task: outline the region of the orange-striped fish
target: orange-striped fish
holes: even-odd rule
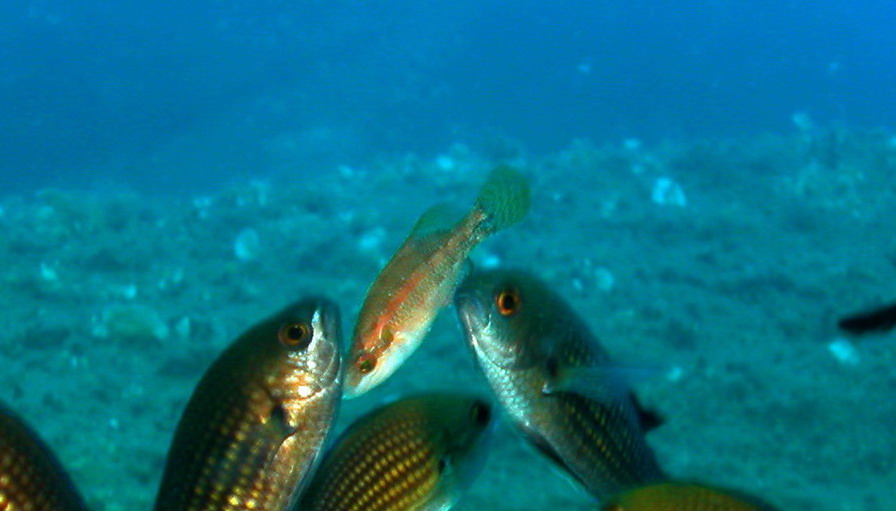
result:
[[[529,209],[529,188],[526,179],[518,172],[506,166],[500,166],[491,172],[470,212],[458,221],[449,213],[446,205],[437,205],[423,214],[406,240],[370,287],[358,318],[346,369],[345,395],[350,398],[363,394],[384,381],[414,352],[428,331],[438,311],[449,304],[457,283],[461,279],[466,259],[471,250],[486,237],[521,220]]]
[[[302,511],[446,511],[455,504],[481,470],[487,451],[486,439],[491,421],[490,407],[486,402],[471,396],[434,393],[403,399],[376,410],[358,420],[344,432],[324,459],[298,509]]]
[[[674,482],[663,482],[631,490],[613,498],[603,505],[602,511],[776,511],[773,507],[757,498],[743,494],[737,491],[725,490],[696,483]]]
[[[235,340],[209,368],[195,389],[178,424],[155,505],[155,511],[285,511],[293,506],[318,462],[341,397],[340,345],[340,321],[337,306],[328,300],[310,298],[295,303],[252,327]]]
[[[86,511],[87,507],[70,478],[52,451],[22,420],[0,404],[0,510],[7,511],[27,510],[36,511]]]
[[[518,271],[494,270],[473,273],[463,281],[456,293],[455,303],[469,343],[492,389],[511,421],[526,439],[599,500],[631,488],[665,479],[652,451],[645,439],[646,430],[659,424],[659,418],[641,408],[625,382],[620,368],[614,365],[585,323],[560,296],[530,274]]]

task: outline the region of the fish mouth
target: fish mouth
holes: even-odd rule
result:
[[[343,397],[347,399],[352,399],[361,396],[380,384],[389,376],[384,371],[381,359],[380,364],[371,371],[367,373],[361,373],[356,367],[355,361],[358,357],[352,357],[345,370],[345,380],[343,388]]]
[[[481,348],[482,336],[486,334],[491,329],[492,321],[485,303],[479,295],[480,294],[467,291],[459,291],[454,296],[454,305],[457,310],[457,314],[463,327],[468,341],[473,349],[478,352]]]
[[[455,296],[454,301],[459,317],[466,329],[468,333],[472,335],[475,331],[481,331],[489,326],[490,322],[486,307],[482,299],[474,293],[467,291],[458,291]]]
[[[364,394],[372,388],[372,386],[369,381],[365,381],[365,377],[358,374],[350,369],[347,369],[343,391],[343,398],[348,399],[353,399]]]

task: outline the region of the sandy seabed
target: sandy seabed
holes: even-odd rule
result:
[[[839,315],[896,299],[896,134],[884,130],[830,131],[645,145],[632,141],[606,147],[579,140],[556,154],[535,158],[510,154],[532,181],[533,205],[527,220],[488,240],[473,253],[474,264],[516,267],[534,271],[564,294],[621,364],[662,368],[662,376],[636,384],[641,402],[663,414],[666,423],[648,436],[663,466],[671,475],[742,489],[789,510],[882,511],[896,508],[896,363],[896,338],[843,339],[834,327]],[[29,196],[0,196],[0,303],[5,327],[0,335],[0,399],[23,415],[53,447],[95,510],[150,509],[161,475],[165,455],[181,410],[206,366],[243,329],[303,294],[324,293],[341,304],[345,329],[349,333],[367,287],[424,209],[441,200],[467,207],[496,158],[458,144],[437,157],[393,156],[356,168],[296,170],[295,178],[250,182],[205,196],[171,197],[76,190],[45,190]],[[458,509],[520,510],[593,509],[593,503],[524,444],[504,423],[499,426],[485,470]],[[474,364],[452,310],[444,310],[421,348],[389,382],[363,398],[344,403],[339,429],[370,408],[410,392],[439,388],[489,393]]]

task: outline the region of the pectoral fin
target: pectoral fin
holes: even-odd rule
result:
[[[563,392],[575,393],[599,402],[607,402],[624,397],[630,392],[629,382],[640,381],[656,375],[659,371],[652,369],[606,365],[601,366],[569,367],[551,369],[550,360],[548,372],[550,376],[544,385],[542,390],[544,394]]]

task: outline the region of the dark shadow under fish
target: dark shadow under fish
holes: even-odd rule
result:
[[[872,333],[884,333],[894,329],[896,326],[896,302],[876,309],[865,311],[841,318],[838,322],[838,327],[844,331],[854,335],[862,335]]]

